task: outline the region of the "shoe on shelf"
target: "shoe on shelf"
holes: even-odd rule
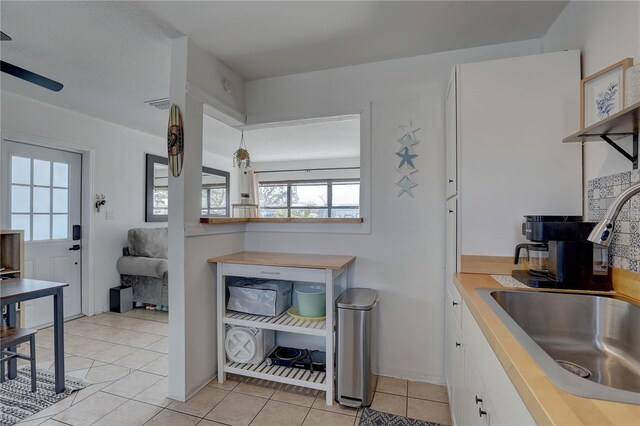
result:
[[[164,312],[168,312],[169,308],[167,305],[163,305],[162,307],[162,311]]]
[[[150,304],[146,304],[145,308],[148,310],[152,310],[156,309],[156,305]]]

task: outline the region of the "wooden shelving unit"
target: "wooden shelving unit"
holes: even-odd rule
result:
[[[633,163],[633,169],[638,169],[638,135],[640,124],[640,102],[630,106],[607,118],[590,126],[563,139],[563,143],[585,142],[602,140],[606,142],[622,155]],[[614,141],[629,136],[633,136],[633,145],[631,154],[627,152]]]
[[[24,277],[24,231],[20,230],[0,230],[0,268],[4,268],[0,273],[0,279],[19,278]],[[18,307],[18,325],[24,324],[24,310],[21,303]],[[0,280],[0,286],[3,282]]]
[[[226,325],[246,326],[271,330],[278,332],[320,337],[324,342],[324,348],[326,352],[326,372],[334,372],[334,313],[333,308],[335,300],[347,287],[348,268],[356,258],[349,256],[294,254],[286,253],[242,252],[210,259],[209,263],[217,263],[217,311],[218,382],[223,383],[226,379],[226,374],[230,373],[325,391],[327,405],[333,404],[334,394],[333,374],[296,368],[268,365],[265,361],[257,365],[232,362],[228,360],[225,351]],[[286,280],[296,283],[304,282],[324,285],[326,292],[326,321],[303,321],[290,316],[286,312],[276,317],[246,314],[226,310],[225,300],[227,277],[244,277]]]

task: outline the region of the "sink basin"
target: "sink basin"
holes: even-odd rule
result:
[[[552,381],[560,388],[580,396],[636,404],[640,403],[640,307],[626,301],[606,296],[584,294],[507,290],[477,289],[480,295],[529,353]]]

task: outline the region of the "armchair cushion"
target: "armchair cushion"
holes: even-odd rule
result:
[[[168,260],[164,259],[159,259],[147,257],[123,256],[118,259],[116,266],[119,273],[123,275],[133,275],[159,278],[163,278],[164,274],[166,274],[168,270]]]
[[[128,238],[129,252],[131,256],[142,256],[151,258],[168,259],[168,232],[167,228],[133,228],[128,231]]]

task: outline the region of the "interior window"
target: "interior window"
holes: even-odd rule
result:
[[[314,180],[310,181],[261,182],[259,186],[260,210],[261,217],[276,217],[324,218],[333,217],[346,218],[359,217],[359,201],[360,185],[358,180]]]

